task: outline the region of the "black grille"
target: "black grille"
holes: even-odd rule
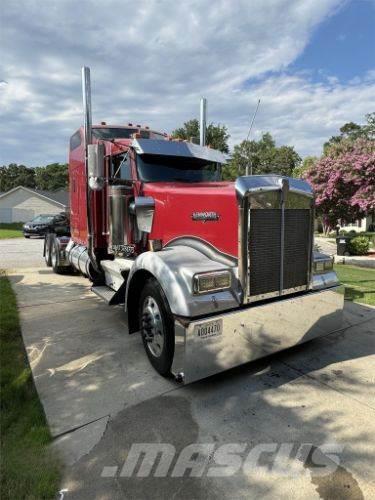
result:
[[[250,295],[257,295],[279,290],[280,282],[280,272],[281,222],[281,209],[252,209],[250,215],[250,236],[249,240],[250,266]]]
[[[309,256],[310,211],[306,209],[285,209],[285,216],[284,251],[284,271],[283,288],[287,289],[307,284],[307,279]]]
[[[278,291],[280,287],[281,261],[281,221],[282,213],[281,209],[252,209],[250,213],[249,256],[249,267],[250,295],[253,296]],[[310,211],[306,209],[286,209],[284,213],[284,269],[283,290],[307,284],[309,255]]]

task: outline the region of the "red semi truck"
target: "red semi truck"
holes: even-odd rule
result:
[[[110,304],[122,304],[127,316],[129,333],[140,333],[149,361],[162,376],[173,374],[178,381],[191,382],[337,330],[342,324],[343,294],[329,256],[313,252],[314,197],[311,187],[305,181],[276,175],[238,177],[235,182],[221,181],[221,167],[228,159],[223,153],[203,145],[171,140],[167,135],[139,125],[111,126],[104,123],[92,127],[89,70],[83,67],[84,125],[71,137],[69,161],[70,209],[70,233],[60,234],[52,230],[45,240],[45,260],[57,274],[77,270],[92,280],[92,290]]]

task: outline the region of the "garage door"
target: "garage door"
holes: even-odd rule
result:
[[[23,209],[16,208],[12,209],[12,222],[25,222],[29,221],[35,217],[36,215],[34,210],[30,209]]]
[[[0,222],[3,223],[8,223],[12,222],[12,209],[10,208],[0,208]]]
[[[26,222],[30,220],[35,217],[34,210],[30,209],[4,208],[0,208],[0,222],[4,223],[21,222]]]

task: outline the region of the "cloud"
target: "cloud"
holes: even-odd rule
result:
[[[279,143],[294,145],[297,151],[306,155],[320,155],[323,143],[332,135],[336,134],[341,126],[348,121],[363,122],[365,114],[369,113],[373,107],[373,98],[375,91],[375,76],[370,72],[361,79],[350,85],[341,85],[335,80],[328,79],[325,83],[312,83],[303,76],[283,74],[268,78],[244,91],[237,98],[238,103],[242,102],[242,111],[240,104],[235,111],[238,118],[238,125],[232,128],[232,140],[235,144],[244,138],[243,131],[249,119],[244,111],[250,107],[246,102],[250,103],[250,96],[258,96],[261,98],[261,105],[253,135],[258,138],[263,131],[270,131]],[[252,97],[251,101],[255,107],[255,99]]]
[[[0,163],[19,162],[34,165],[66,160],[68,138],[82,122],[80,78],[80,67],[85,64],[92,68],[93,114],[96,120],[119,124],[129,122],[146,123],[156,129],[170,131],[184,121],[198,114],[200,95],[206,95],[209,105],[209,120],[228,124],[232,145],[246,136],[249,118],[258,97],[262,100],[255,131],[270,130],[278,142],[293,143],[301,154],[318,153],[322,143],[346,121],[361,121],[365,112],[369,111],[374,84],[373,78],[357,81],[343,88],[335,79],[319,84],[310,82],[307,75],[288,75],[288,67],[304,50],[315,28],[343,4],[338,0],[283,0],[203,1],[148,0],[143,2],[112,0],[104,2],[54,0],[45,5],[37,1],[3,1],[0,78],[9,83],[0,86],[1,140]]]

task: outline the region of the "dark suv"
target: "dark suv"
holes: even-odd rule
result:
[[[41,214],[36,217],[29,222],[25,223],[23,227],[23,233],[26,238],[30,238],[30,236],[44,236],[49,230],[50,226],[55,226],[60,227],[69,226],[69,220],[67,214],[63,213],[58,214]]]

